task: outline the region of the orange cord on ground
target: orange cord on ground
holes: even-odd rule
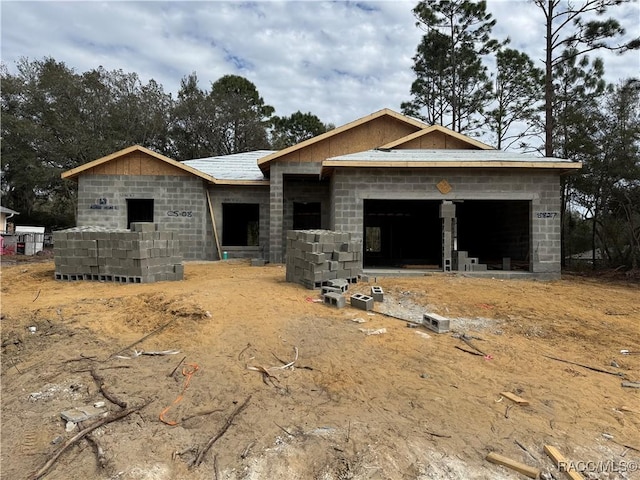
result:
[[[200,367],[194,363],[188,363],[183,366],[182,371],[182,375],[185,376],[185,381],[181,392],[171,405],[170,405],[163,410],[162,411],[159,416],[160,421],[168,425],[173,426],[177,425],[177,422],[169,420],[164,420],[164,415],[174,406],[182,401],[185,392],[188,387],[192,377]]]

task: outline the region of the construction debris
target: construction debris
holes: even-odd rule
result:
[[[370,335],[379,335],[387,333],[387,332],[386,328],[381,328],[379,329],[358,329],[362,332],[369,336]]]
[[[540,470],[536,468],[517,461],[491,451],[485,458],[489,462],[507,467],[531,478],[536,479],[540,476]]]
[[[530,402],[510,392],[501,392],[501,395],[516,403],[516,404],[524,406],[529,405]]]
[[[544,445],[544,451],[551,459],[556,467],[557,468],[565,473],[566,477],[572,480],[584,480],[581,474],[574,469],[570,468],[570,464],[556,447],[548,445]]]

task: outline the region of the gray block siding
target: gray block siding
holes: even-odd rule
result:
[[[332,220],[331,229],[351,233],[354,240],[363,240],[363,200],[368,199],[426,200],[531,200],[530,224],[531,240],[531,270],[535,273],[559,273],[561,265],[560,238],[560,183],[559,174],[553,171],[514,169],[508,170],[490,169],[387,169],[341,168],[335,170],[331,182],[331,194]],[[436,184],[445,178],[452,187],[451,193],[443,194],[437,190]]]
[[[215,185],[209,187],[210,194],[213,206],[218,234],[222,250],[227,252],[229,258],[269,258],[269,224],[270,210],[269,201],[270,197],[268,185],[262,186],[237,186]],[[259,247],[228,246],[223,244],[224,233],[223,226],[223,203],[254,204],[259,204]],[[215,250],[215,240],[212,235],[212,240]]]
[[[197,177],[183,176],[140,176],[118,175],[81,175],[78,180],[78,197],[77,226],[97,226],[106,228],[127,229],[127,199],[154,199],[154,222],[159,224],[163,229],[178,232],[183,258],[187,260],[197,260],[214,259],[215,247],[203,180]]]

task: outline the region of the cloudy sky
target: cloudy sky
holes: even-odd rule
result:
[[[277,116],[289,115],[297,110],[314,113],[324,122],[340,125],[385,107],[399,110],[401,102],[409,99],[409,89],[413,80],[412,59],[422,34],[411,12],[417,1],[233,1],[154,2],[148,1],[1,1],[1,59],[11,71],[15,71],[15,61],[22,57],[37,59],[50,56],[80,73],[101,66],[137,73],[145,84],[152,77],[175,96],[182,77],[196,71],[203,89],[225,74],[241,75],[254,83],[266,103],[275,107]],[[511,38],[511,47],[526,51],[542,67],[544,36],[544,20],[540,11],[527,0],[488,0],[488,9],[498,21],[493,35],[500,39]],[[621,57],[606,55],[607,79],[614,81],[640,73],[640,56],[635,52]],[[625,27],[630,38],[640,32],[640,1],[635,0],[611,12]]]

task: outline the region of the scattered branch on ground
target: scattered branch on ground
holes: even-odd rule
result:
[[[594,371],[607,374],[622,377],[626,374],[619,372],[613,372],[595,367],[559,358],[551,356],[546,355],[542,355],[543,357],[551,359],[557,361],[569,364],[578,366]]]
[[[135,342],[110,355],[110,358],[119,355],[135,346],[154,335],[155,335],[161,332],[174,322],[176,321],[178,317],[174,317],[163,325],[157,328],[148,334],[144,336]]]
[[[168,376],[169,377],[173,377],[175,373],[178,369],[183,363],[184,361],[187,357],[185,355],[172,371]]]
[[[478,356],[483,356],[483,354],[473,351],[463,348],[459,346],[455,346],[455,348],[467,353]]]
[[[195,467],[199,466],[203,461],[205,456],[210,449],[217,440],[223,436],[232,424],[234,419],[247,407],[251,398],[251,394],[240,406],[236,408],[226,421],[224,426],[220,430],[219,432],[210,439],[191,464],[190,466]]]
[[[116,396],[107,390],[106,391],[104,378],[99,374],[95,368],[90,370],[91,375],[103,396],[108,400],[113,403],[121,407],[126,409],[128,405],[125,401],[121,400]]]
[[[140,410],[149,404],[151,402],[147,402],[141,405],[129,407],[114,413],[98,421],[82,430],[63,444],[41,468],[30,476],[28,480],[37,480],[43,477],[50,469],[64,452],[70,447],[96,429],[102,426],[116,421],[126,417],[132,413]]]

